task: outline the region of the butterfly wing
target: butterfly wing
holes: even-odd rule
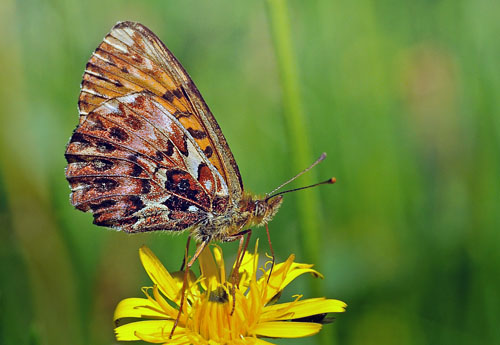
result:
[[[222,212],[227,206],[229,192],[224,180],[197,144],[194,137],[182,125],[164,106],[163,99],[147,91],[141,92],[110,99],[91,111],[75,131],[66,150],[66,157],[69,163],[66,172],[66,176],[72,188],[71,201],[74,206],[83,211],[92,211],[94,215],[94,222],[99,225],[112,227],[129,232],[136,232],[158,230],[183,230],[202,220],[208,212]]]
[[[234,203],[242,198],[243,186],[237,165],[219,126],[190,77],[181,65],[155,34],[139,23],[122,22],[115,25],[93,54],[88,63],[83,78],[79,100],[80,124],[84,122],[90,113],[108,100],[135,92],[146,90],[161,98],[160,102],[169,113],[173,115],[188,132],[216,170],[227,184],[230,202]]]

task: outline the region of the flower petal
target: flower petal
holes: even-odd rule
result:
[[[169,316],[163,318],[172,319],[176,319],[178,314],[178,310],[172,307],[163,297],[159,292],[157,287],[156,284],[153,288],[153,295],[154,299],[162,309],[165,314]]]
[[[317,271],[311,268],[313,265],[297,263],[293,263],[290,268],[286,277],[282,284],[281,289],[285,287],[292,281],[299,276],[306,273],[310,273],[316,277],[324,278],[323,277],[323,275],[322,275]]]
[[[292,262],[296,258],[292,253],[286,262],[275,265],[268,283],[267,278],[270,270],[267,270],[265,274],[259,279],[258,284],[261,286],[265,285],[266,293],[263,299],[264,303],[267,303],[290,283],[299,276],[306,273],[310,273],[316,276],[323,277],[319,272],[311,268],[313,265]]]
[[[246,288],[250,285],[250,281],[253,276],[258,268],[258,263],[259,255],[257,251],[258,247],[258,238],[255,245],[254,253],[246,251],[239,269],[240,275],[240,280],[239,284]],[[234,271],[235,262],[232,268]]]
[[[261,321],[272,320],[284,320],[295,319],[318,314],[340,312],[344,312],[347,304],[339,300],[322,298],[313,298],[305,300],[278,304],[265,307],[264,311],[261,317]]]
[[[180,297],[179,290],[175,281],[170,274],[158,259],[148,247],[142,246],[139,251],[141,261],[144,267],[150,278],[159,288],[162,293],[169,299],[179,305],[180,301]]]
[[[225,268],[222,250],[219,246],[215,245],[213,248],[213,254],[219,271],[220,283],[224,285],[225,279]]]
[[[196,276],[192,270],[189,270],[188,276],[187,279],[186,296],[199,296],[200,292],[196,283]],[[183,283],[185,271],[176,271],[171,274],[172,278],[175,280],[179,294],[182,293]]]
[[[216,264],[212,252],[209,248],[205,248],[199,256],[198,260],[201,272],[201,275],[205,277],[206,281],[202,283],[203,287],[209,289],[208,286],[211,286],[212,284],[216,285],[220,283],[220,277],[217,265]]]
[[[176,328],[175,334],[170,339],[170,332],[161,331],[161,333],[147,334],[141,333],[138,331],[135,332],[136,336],[142,340],[149,343],[164,343],[180,345],[181,344],[186,345],[191,343],[184,333],[178,334],[178,328]],[[184,330],[181,331],[184,332]]]
[[[158,341],[160,342],[164,341],[163,336],[164,334],[168,339],[172,326],[173,328],[174,321],[166,320],[148,320],[146,321],[142,321],[132,322],[115,328],[115,333],[117,341],[127,341],[142,340],[135,334],[138,333],[148,335],[162,341]],[[179,328],[176,328],[176,333],[177,333]]]
[[[305,322],[274,321],[270,322],[259,323],[254,330],[254,333],[259,336],[271,337],[276,338],[294,338],[310,336],[315,334],[319,332],[322,326],[321,324]]]
[[[147,299],[141,298],[128,298],[119,302],[115,310],[113,320],[115,321],[122,318],[165,318],[166,314],[162,312],[162,310],[159,304]]]

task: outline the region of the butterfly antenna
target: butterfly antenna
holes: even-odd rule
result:
[[[281,189],[283,187],[296,179],[302,175],[310,170],[325,159],[327,154],[323,152],[318,159],[307,168],[302,171],[270,192],[266,194],[266,200],[267,200],[275,196],[284,193],[281,193],[274,195],[270,197],[269,195],[270,195]],[[313,186],[309,186],[307,187],[303,187],[299,189],[302,189],[311,187]],[[325,183],[326,182],[322,182],[321,184]]]
[[[308,186],[296,188],[294,189],[288,190],[274,194],[270,196],[265,199],[267,201],[272,198],[276,197],[276,196],[285,194],[291,192],[297,191],[310,188],[321,185],[326,184],[333,184],[336,182],[336,178],[334,177],[333,177],[329,179],[328,180],[313,184]]]

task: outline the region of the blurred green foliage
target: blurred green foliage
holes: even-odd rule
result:
[[[115,304],[125,297],[140,296],[140,286],[149,284],[137,258],[139,245],[147,243],[172,271],[179,267],[186,238],[163,233],[128,235],[92,226],[90,215],[73,210],[68,201],[69,190],[64,177],[64,149],[78,118],[76,105],[81,77],[88,57],[115,22],[122,20],[138,20],[155,31],[187,69],[213,111],[237,159],[247,189],[264,194],[297,172],[296,147],[309,142],[309,163],[325,150],[330,157],[307,178],[294,182],[294,186],[336,175],[338,185],[287,195],[282,209],[270,226],[278,261],[295,252],[299,262],[314,262],[326,278],[318,284],[324,295],[346,301],[350,306],[325,333],[312,339],[323,344],[500,344],[500,85],[499,2],[482,0],[400,1],[288,1],[291,44],[296,70],[301,104],[305,137],[293,137],[288,129],[290,104],[280,72],[282,65],[273,45],[279,37],[273,34],[273,13],[265,1],[147,1],[3,0],[0,4],[0,231],[0,344],[114,344],[111,319]],[[319,230],[300,228],[309,221],[297,209],[308,193],[319,198],[312,215]],[[288,291],[310,296],[309,278],[303,278]],[[304,246],[309,229],[319,238],[315,254]],[[262,228],[254,232],[261,240],[261,251],[268,250]],[[235,255],[235,244],[224,244],[226,256]],[[278,343],[310,344],[310,339]]]

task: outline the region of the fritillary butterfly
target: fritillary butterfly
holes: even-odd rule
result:
[[[232,153],[216,121],[192,80],[178,61],[153,32],[139,23],[121,22],[114,26],[92,55],[86,66],[79,98],[80,121],[69,142],[65,155],[68,162],[66,177],[71,186],[71,203],[79,210],[92,212],[95,224],[131,233],[162,230],[171,231],[183,231],[189,229],[192,237],[205,244],[213,240],[226,241],[235,239],[251,226],[266,224],[272,219],[283,201],[281,196],[259,198],[244,192],[242,180]]]

